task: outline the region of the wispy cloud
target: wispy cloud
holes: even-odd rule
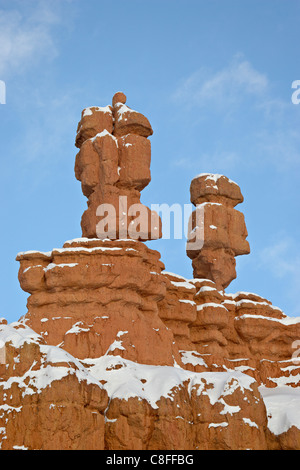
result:
[[[212,72],[205,68],[201,68],[184,80],[179,86],[172,96],[173,100],[179,101],[189,106],[206,106],[208,102],[212,102],[219,107],[221,107],[240,102],[244,95],[260,95],[266,91],[269,83],[266,75],[255,69],[251,63],[238,55],[228,66],[217,72]]]
[[[53,75],[53,62],[47,68],[48,74],[40,74],[36,80],[30,69],[32,65],[37,65],[37,70],[43,69],[44,62],[54,59],[59,53],[61,45],[60,38],[58,33],[63,23],[64,29],[72,25],[73,0],[16,0],[11,0],[9,7],[1,9],[2,4],[0,0],[0,78],[9,76],[9,83],[14,82],[13,95],[10,96],[10,106],[18,116],[17,125],[19,125],[18,139],[12,139],[9,150],[18,163],[19,172],[31,173],[33,166],[39,173],[39,177],[35,179],[35,185],[42,185],[51,170],[50,165],[54,165],[62,149],[66,148],[69,142],[73,143],[74,137],[73,133],[79,119],[76,99],[80,91],[74,84],[57,84]],[[68,22],[64,21],[64,14],[70,11]]]
[[[35,2],[21,2],[18,9],[15,1],[10,3],[11,9],[0,9],[0,76],[6,76],[11,73],[22,72],[36,62],[42,57],[52,58],[57,55],[57,50],[54,37],[54,27],[60,22],[59,7],[56,2],[50,1],[48,2],[43,1]],[[59,8],[54,8],[56,4]]]
[[[184,79],[172,95],[172,100],[178,104],[181,113],[186,111],[189,117],[189,121],[196,128],[207,128],[215,139],[210,144],[211,150],[199,156],[197,163],[202,163],[210,167],[217,167],[219,171],[229,170],[236,164],[242,164],[255,169],[265,167],[279,171],[300,170],[300,139],[299,132],[300,120],[299,107],[292,104],[289,96],[283,98],[276,94],[276,86],[265,73],[259,70],[242,55],[237,55],[226,67],[216,71],[201,68],[188,77]],[[178,157],[178,166],[184,162]],[[223,147],[222,152],[218,151],[222,142]],[[287,84],[287,91],[292,84]]]

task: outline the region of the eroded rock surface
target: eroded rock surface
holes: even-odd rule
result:
[[[75,142],[80,151],[76,158],[75,173],[88,200],[88,208],[82,219],[83,238],[67,241],[63,246],[46,253],[35,251],[19,253],[19,279],[22,289],[29,294],[27,315],[9,326],[5,319],[0,319],[0,449],[186,450],[207,449],[300,449],[300,342],[300,318],[289,318],[269,301],[257,294],[245,292],[230,294],[224,291],[235,276],[235,256],[250,253],[244,216],[234,208],[244,200],[238,185],[222,175],[201,174],[191,182],[191,200],[196,207],[191,222],[187,252],[193,263],[194,279],[186,279],[177,274],[167,272],[158,252],[149,248],[141,241],[160,237],[161,220],[147,208],[145,213],[150,225],[136,237],[132,236],[136,222],[131,204],[140,204],[140,192],[150,181],[150,144],[151,126],[147,118],[126,106],[126,96],[120,92],[113,97],[112,106],[87,108],[83,111]],[[114,207],[115,214],[98,211],[104,203]],[[106,217],[107,230],[101,229],[101,221]],[[111,222],[117,221],[116,230]]]
[[[161,237],[161,220],[157,213],[140,203],[140,193],[151,181],[150,165],[151,159],[151,144],[148,138],[153,132],[148,119],[140,113],[129,108],[126,104],[126,96],[119,91],[113,98],[112,106],[100,107],[90,107],[83,110],[81,120],[78,125],[76,140],[76,145],[80,150],[76,157],[75,170],[75,177],[81,181],[83,194],[88,198],[88,208],[83,215],[81,223],[83,236],[88,238],[113,239],[127,238],[145,240],[157,239]]]
[[[19,324],[10,326],[10,330],[24,328],[31,332],[27,341],[37,343],[68,355],[69,374],[73,376],[72,364],[79,364],[86,375],[99,383],[99,393],[107,392],[110,406],[97,412],[103,419],[103,428],[97,427],[95,433],[102,433],[101,444],[106,449],[265,449],[298,448],[299,434],[297,413],[291,413],[291,408],[300,405],[299,382],[300,365],[293,360],[294,345],[300,334],[300,319],[287,317],[269,301],[256,294],[244,292],[229,294],[219,290],[211,279],[188,279],[165,271],[159,254],[138,241],[118,240],[77,239],[66,242],[63,248],[46,253],[34,252],[19,253],[21,286],[29,293],[28,312]],[[57,443],[52,436],[47,445],[60,448],[86,448],[85,440]],[[16,380],[12,366],[4,377],[3,386]],[[28,448],[44,448],[44,443],[32,441],[22,444]],[[14,436],[4,441],[5,446],[22,445]],[[46,385],[46,389],[55,390],[64,379],[59,379]],[[47,365],[37,365],[40,375],[46,374]],[[23,377],[30,368],[30,360],[22,369]],[[99,448],[99,441],[92,440],[90,446]],[[33,411],[40,413],[46,427],[46,415],[41,411]],[[17,427],[25,433],[26,425]],[[45,407],[52,407],[50,402],[46,401]],[[3,323],[3,331],[9,327]],[[33,389],[33,394],[42,393]]]
[[[173,336],[158,315],[158,302],[166,295],[165,278],[161,273],[164,266],[160,259],[160,254],[138,241],[130,240],[118,241],[90,239],[80,239],[64,243],[64,248],[54,250],[49,253],[25,253],[18,256],[20,263],[19,279],[22,289],[31,294],[28,300],[28,312],[25,323],[44,337],[49,344],[59,345],[78,358],[98,358],[109,352],[140,363],[173,365],[175,360],[180,362],[178,351],[173,344]]]
[[[0,326],[0,338],[5,339],[8,358],[1,375],[0,388],[1,405],[0,412],[0,440],[2,449],[26,449],[30,450],[79,449],[112,449],[117,450],[132,449],[210,449],[212,445],[217,449],[246,448],[251,445],[259,449],[264,448],[266,443],[265,435],[266,425],[265,407],[254,379],[239,372],[209,373],[195,373],[176,367],[143,365],[120,357],[108,354],[96,359],[77,360],[61,348],[46,345],[44,339],[22,323]]]

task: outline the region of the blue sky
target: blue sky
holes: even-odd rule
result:
[[[76,129],[83,107],[109,105],[114,92],[121,90],[127,95],[127,105],[147,115],[152,125],[152,182],[142,193],[142,202],[148,205],[153,203],[188,204],[190,180],[201,172],[221,173],[236,181],[241,187],[246,202],[236,208],[244,212],[252,254],[237,258],[238,278],[228,287],[227,292],[250,291],[264,296],[292,316],[300,316],[299,190],[300,172],[300,105],[291,104],[292,82],[300,79],[299,59],[298,55],[300,4],[299,0],[113,0],[64,0],[30,1],[0,0],[0,80],[5,81],[7,89],[6,104],[0,105],[1,213],[0,315],[13,322],[26,312],[26,294],[21,291],[17,277],[19,264],[14,260],[18,252],[32,249],[46,251],[62,246],[65,240],[81,236],[80,220],[87,203],[74,176],[74,163],[77,150],[74,145]],[[185,253],[185,240],[160,240],[147,244],[161,252],[167,270],[192,278],[191,263]]]

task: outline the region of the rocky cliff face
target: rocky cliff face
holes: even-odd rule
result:
[[[19,278],[22,289],[29,293],[27,315],[10,325],[0,318],[0,444],[2,449],[148,449],[152,450],[233,449],[300,449],[299,389],[300,363],[295,356],[295,346],[300,336],[300,319],[288,317],[269,301],[253,293],[242,292],[230,294],[223,291],[235,277],[235,256],[249,253],[244,215],[234,207],[244,200],[238,185],[224,176],[203,174],[192,180],[191,199],[196,208],[191,218],[187,254],[192,260],[195,278],[188,280],[179,275],[166,272],[159,253],[147,247],[142,241],[162,236],[159,216],[140,204],[140,192],[150,181],[150,143],[148,139],[152,132],[149,122],[143,115],[126,107],[126,96],[117,92],[111,106],[89,108],[83,111],[76,139],[80,151],[76,158],[75,173],[88,200],[88,208],[82,219],[83,238],[67,241],[63,247],[46,253],[31,251],[16,256],[20,263]],[[131,208],[133,203],[140,209],[138,225]],[[112,206],[116,215],[108,213]],[[123,204],[125,195],[128,205]]]

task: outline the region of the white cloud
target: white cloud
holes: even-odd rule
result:
[[[299,129],[300,121],[299,106],[293,105],[289,96],[282,98],[278,93],[278,84],[270,80],[265,74],[258,70],[247,60],[240,55],[233,59],[227,67],[215,72],[202,68],[184,80],[172,96],[173,100],[179,105],[180,112],[188,112],[189,124],[201,129],[205,126],[213,133],[214,129],[218,130],[215,141],[210,144],[212,148],[209,154],[200,156],[194,161],[202,163],[210,167],[218,167],[218,171],[229,170],[236,164],[254,168],[261,168],[267,165],[269,169],[282,172],[291,171],[298,171],[300,167],[300,140]],[[220,145],[220,138],[224,139],[222,153],[215,148]],[[286,91],[292,93],[291,83],[286,83]],[[177,164],[183,166],[183,161],[179,160]]]
[[[42,57],[52,58],[56,56],[57,52],[54,39],[53,28],[60,20],[57,9],[53,8],[56,3],[42,1],[34,4],[34,8],[31,8],[31,2],[23,2],[19,8],[5,9],[0,10],[0,72],[1,78],[11,73],[22,72],[31,65]]]
[[[239,102],[244,95],[260,95],[267,90],[268,84],[268,80],[266,76],[255,69],[249,61],[243,59],[239,56],[234,59],[227,67],[215,73],[202,68],[183,81],[173,95],[173,99],[184,103],[191,106],[203,106],[212,101],[222,107],[222,106]]]

